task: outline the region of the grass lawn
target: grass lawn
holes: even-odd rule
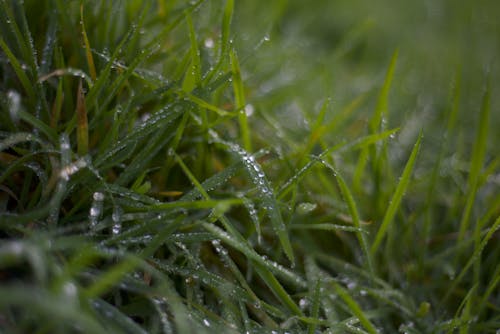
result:
[[[500,333],[500,84],[500,2],[492,0],[470,1],[347,1],[119,0],[0,0],[0,333]]]

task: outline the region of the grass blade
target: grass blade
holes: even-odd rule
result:
[[[411,177],[412,172],[420,146],[422,137],[422,132],[418,138],[415,144],[401,176],[401,177],[384,216],[382,223],[376,235],[373,243],[370,250],[372,256],[374,256],[379,247],[382,240],[387,233],[389,228],[392,223],[397,210],[407,188]]]
[[[35,101],[36,100],[34,87],[32,86],[31,81],[25,73],[18,59],[12,52],[1,36],[0,38],[0,46],[3,51],[6,55],[11,65],[18,77],[30,100]]]
[[[92,80],[95,81],[97,77],[97,75],[93,57],[90,45],[86,31],[85,26],[83,12],[83,2],[80,6],[80,16],[83,40],[84,41],[85,51],[87,62],[88,67]]]
[[[218,143],[222,144],[231,151],[236,154],[243,164],[250,178],[259,191],[261,196],[262,206],[266,212],[273,226],[274,231],[277,235],[283,248],[284,252],[290,261],[294,264],[294,257],[286,226],[284,222],[273,190],[262,169],[253,156],[248,153],[236,144],[225,142],[217,138],[216,137]]]
[[[82,156],[88,153],[89,145],[87,111],[85,103],[85,98],[83,89],[82,85],[82,81],[80,78],[77,93],[77,103],[76,107],[77,123],[77,151],[80,156]]]
[[[365,314],[359,305],[350,295],[347,291],[334,281],[331,282],[331,283],[335,291],[346,304],[354,316],[356,316],[365,329],[371,334],[377,334],[378,332],[374,325],[371,322]]]
[[[245,110],[245,106],[246,106],[244,89],[239,62],[237,57],[236,52],[233,47],[230,53],[230,60],[232,67],[233,81],[233,88],[235,99],[235,109],[238,110],[238,118],[240,127],[241,135],[241,139],[243,147],[247,152],[252,152],[252,146],[248,124],[247,116]]]
[[[186,92],[191,92],[195,88],[200,86],[201,82],[201,68],[200,53],[197,40],[195,31],[190,13],[186,11],[186,21],[188,28],[189,32],[189,36],[191,44],[190,53],[191,59],[191,63],[186,72],[182,88]]]
[[[332,166],[324,160],[320,160],[322,164],[332,171],[336,179],[340,189],[345,202],[348,206],[354,227],[357,229],[356,232],[357,237],[364,254],[367,267],[368,271],[374,276],[374,270],[371,257],[365,235],[363,234],[358,211],[357,206],[352,194],[343,178],[338,171],[335,170],[333,166]]]
[[[465,206],[460,223],[459,234],[459,241],[463,240],[470,224],[470,218],[473,205],[476,199],[477,190],[481,170],[483,167],[486,151],[489,124],[488,123],[490,108],[490,84],[488,83],[483,98],[482,105],[479,117],[479,123],[476,131],[476,135],[470,166],[470,170],[467,185],[467,196]]]

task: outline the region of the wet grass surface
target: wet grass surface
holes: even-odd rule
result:
[[[495,1],[467,2],[459,6],[447,0],[407,4],[391,1],[316,1],[313,5],[300,1],[117,1],[3,0],[0,5],[0,332],[14,333],[497,333],[500,326],[500,253],[499,240],[500,216],[499,87],[495,79],[500,75],[498,5]]]

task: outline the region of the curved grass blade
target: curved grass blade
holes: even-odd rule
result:
[[[406,190],[410,180],[412,172],[420,146],[422,137],[422,133],[421,132],[415,144],[396,188],[393,196],[390,201],[381,225],[376,235],[373,243],[370,249],[371,254],[373,257],[380,245],[389,228],[392,223],[397,210]]]
[[[23,132],[19,132],[13,134],[1,141],[0,142],[0,152],[19,143],[26,142],[36,142],[42,145],[43,145],[43,142],[36,136],[31,133]]]

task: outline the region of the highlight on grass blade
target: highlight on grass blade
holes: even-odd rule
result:
[[[373,243],[370,250],[372,256],[375,254],[379,247],[382,240],[387,233],[391,224],[393,223],[393,220],[398,209],[402,199],[410,181],[411,175],[416,159],[420,147],[422,136],[421,132],[415,144],[405,167],[395,191],[390,201],[381,225],[376,235]]]
[[[77,151],[80,156],[82,156],[88,153],[89,142],[88,133],[88,125],[87,112],[85,102],[85,96],[83,88],[82,80],[80,78],[77,93],[77,103],[76,107],[77,121],[77,147],[78,147]]]

